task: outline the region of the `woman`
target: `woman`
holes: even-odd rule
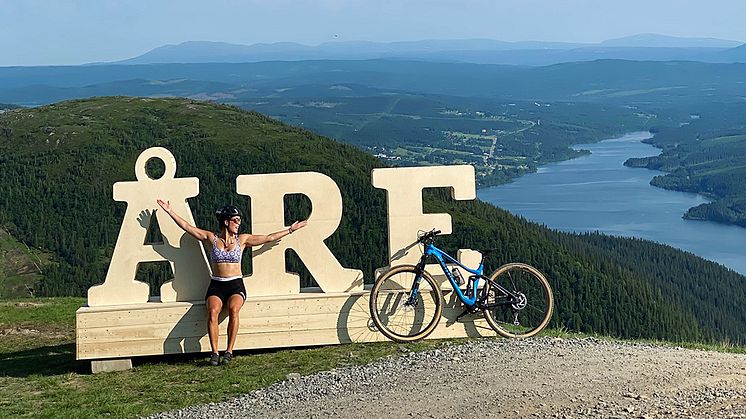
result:
[[[233,357],[233,350],[239,326],[239,312],[245,301],[246,295],[241,268],[242,251],[248,246],[256,246],[277,240],[305,226],[308,221],[296,221],[289,228],[268,235],[238,234],[241,221],[241,213],[235,206],[229,205],[217,210],[216,217],[219,223],[220,231],[215,233],[194,227],[173,211],[170,203],[159,199],[157,202],[166,213],[186,232],[195,238],[210,245],[210,258],[212,269],[211,281],[206,294],[206,300],[208,312],[208,333],[212,351],[210,363],[215,366],[220,363],[218,348],[218,317],[223,307],[227,306],[229,315],[227,348],[222,361],[223,365],[229,363]]]

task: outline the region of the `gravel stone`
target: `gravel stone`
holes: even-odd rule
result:
[[[302,377],[295,373],[288,374],[286,380],[232,399],[153,415],[152,418],[316,418],[329,417],[354,418],[398,418],[421,417],[444,418],[521,417],[552,418],[651,418],[665,416],[685,418],[746,418],[746,355],[715,352],[586,338],[541,338],[517,340],[484,338],[457,345],[447,345],[425,352],[400,351],[399,356],[386,358],[364,366],[346,367]]]

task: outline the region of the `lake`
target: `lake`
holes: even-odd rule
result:
[[[567,161],[542,166],[536,173],[526,175],[511,183],[479,190],[478,198],[528,219],[562,231],[583,232],[598,231],[610,235],[642,238],[670,245],[724,265],[746,276],[746,228],[703,221],[685,220],[681,217],[689,208],[709,201],[701,195],[665,190],[649,185],[651,178],[663,172],[640,168],[630,168],[622,165],[628,158],[657,155],[661,151],[640,141],[652,135],[646,132],[634,132],[623,136],[591,144],[578,145],[573,148],[590,150],[592,154]]]

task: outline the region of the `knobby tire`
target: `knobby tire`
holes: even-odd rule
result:
[[[410,294],[411,286],[416,274],[416,266],[408,265],[401,265],[392,268],[378,279],[371,290],[369,302],[371,317],[378,330],[385,336],[394,341],[403,343],[416,341],[427,337],[437,326],[441,318],[443,301],[440,287],[428,272],[422,272],[419,291],[414,305],[404,304]]]
[[[500,267],[494,272],[485,286],[485,291],[487,296],[486,305],[501,304],[496,307],[486,308],[484,312],[485,318],[492,329],[502,336],[510,338],[526,338],[534,336],[543,330],[550,321],[554,306],[553,295],[550,285],[542,273],[532,266],[520,263],[510,263]],[[526,298],[511,304],[507,303],[510,298],[493,285],[494,282],[512,292],[521,294]]]

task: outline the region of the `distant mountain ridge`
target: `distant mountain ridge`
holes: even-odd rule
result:
[[[348,41],[323,43],[317,46],[310,46],[292,42],[262,43],[247,45],[208,41],[190,41],[158,47],[141,55],[130,59],[114,62],[116,64],[194,63],[215,62],[247,62],[269,60],[376,58],[392,57],[398,54],[427,54],[446,51],[501,51],[554,49],[559,50],[583,47],[586,44],[555,42],[509,42],[486,39],[469,39],[465,40],[438,40],[406,41],[386,43],[367,41]]]
[[[179,44],[161,46],[136,57],[109,64],[208,63],[232,63],[283,60],[342,59],[366,59],[393,58],[467,62],[489,64],[532,65],[547,65],[565,62],[604,59],[655,60],[688,60],[714,62],[744,59],[743,54],[717,54],[741,45],[741,42],[711,38],[689,38],[650,34],[640,34],[632,36],[607,40],[600,43],[580,43],[529,41],[511,42],[488,39],[432,40],[388,42],[354,41],[326,42],[315,47],[292,42],[262,43],[247,45],[208,41],[190,41]]]
[[[725,62],[746,62],[746,43],[737,47],[726,50],[716,54],[716,56],[720,58]]]
[[[706,48],[733,48],[742,44],[743,42],[706,37],[680,37],[648,33],[644,33],[602,41],[599,45],[613,47],[658,47],[681,48],[701,47]]]
[[[716,96],[729,101],[741,101],[746,94],[743,78],[746,64],[724,64],[672,61],[667,62],[616,60],[568,63],[542,67],[527,67],[396,60],[318,60],[310,61],[239,63],[121,65],[89,66],[0,68],[0,102],[31,106],[67,99],[106,95],[182,96],[228,101],[240,101],[248,98],[296,95],[292,90],[306,86],[326,86],[325,90],[340,95],[341,91],[328,89],[337,85],[357,85],[379,90],[392,90],[450,95],[496,97],[512,100],[577,101],[589,102],[630,103],[655,101],[659,103],[698,103]]]

